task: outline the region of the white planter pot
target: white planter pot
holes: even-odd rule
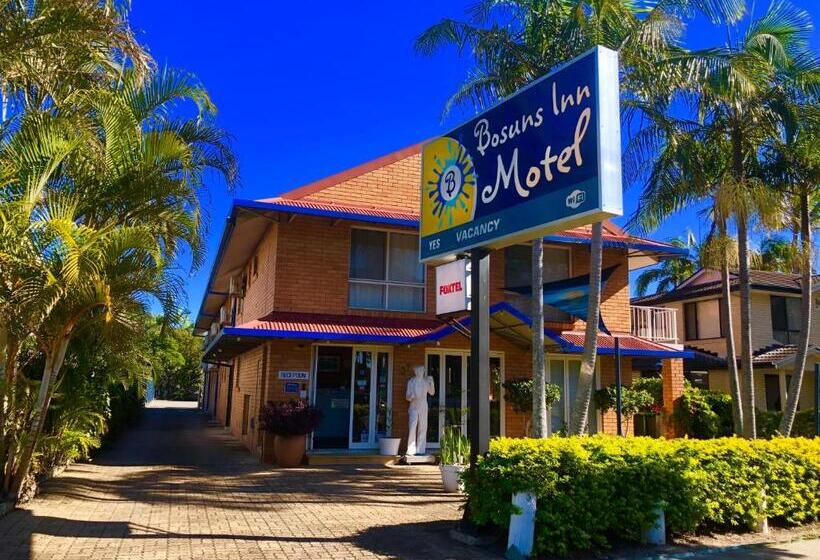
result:
[[[462,486],[460,478],[461,473],[465,471],[467,467],[462,465],[440,465],[442,480],[445,492],[453,493],[462,491]]]
[[[378,439],[379,443],[379,451],[380,455],[387,456],[397,456],[398,454],[401,438],[387,437],[382,437]]]

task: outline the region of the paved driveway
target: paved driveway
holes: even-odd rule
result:
[[[272,469],[264,466],[196,410],[160,402],[146,410],[142,423],[92,464],[76,464],[46,486],[45,492],[31,503],[0,520],[0,559],[70,559],[85,560],[122,559],[292,559],[401,557],[406,558],[487,558],[485,552],[456,545],[447,535],[452,521],[460,518],[460,498],[441,492],[438,472],[434,467]]]

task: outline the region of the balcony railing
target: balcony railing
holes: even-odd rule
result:
[[[678,344],[676,309],[659,307],[631,306],[631,315],[632,333],[637,336],[657,342],[669,344]]]

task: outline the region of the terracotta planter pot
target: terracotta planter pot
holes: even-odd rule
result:
[[[275,443],[276,436],[274,434],[267,432],[263,432],[262,459],[265,464],[276,464]]]
[[[285,468],[291,468],[300,466],[305,455],[306,443],[304,435],[294,436],[287,436],[275,435],[275,451],[276,461],[279,466]]]

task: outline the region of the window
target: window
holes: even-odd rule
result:
[[[779,296],[770,296],[770,304],[773,335],[774,339],[784,344],[794,344],[798,342],[801,315],[800,306],[800,298]]]
[[[504,249],[505,275],[505,287],[532,287],[532,245],[513,245]],[[566,279],[570,277],[569,263],[570,253],[568,249],[553,247],[544,247],[543,258],[543,279],[545,283]],[[552,307],[546,306],[544,310],[545,321],[564,322],[570,321],[570,315]],[[519,300],[518,305],[529,309],[530,297],[510,296],[515,300]]]
[[[353,308],[422,312],[425,307],[425,268],[418,258],[418,235],[373,230],[353,229],[351,233],[351,243],[349,297],[349,305]]]
[[[566,431],[572,412],[572,405],[574,404],[579,380],[581,361],[576,359],[568,359],[555,356],[550,356],[546,361],[546,371],[549,376],[549,382],[559,386],[561,393],[561,398],[551,406],[549,421],[550,425],[550,433],[554,434]],[[589,433],[595,433],[597,424],[594,403],[594,399],[591,399],[588,415],[588,425],[587,429]],[[597,381],[598,376],[597,369],[594,375]],[[594,380],[593,391],[596,386]]]
[[[781,400],[779,375],[766,374],[764,377],[765,390],[766,408],[767,411],[781,411]]]
[[[684,303],[684,312],[685,332],[686,340],[698,340],[715,338],[719,338],[723,336],[723,319],[722,308],[720,304],[721,299],[714,299],[702,301]]]

